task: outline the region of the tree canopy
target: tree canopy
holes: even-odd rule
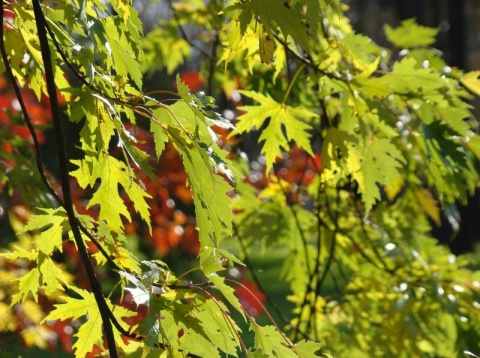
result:
[[[443,216],[455,224],[456,205],[465,202],[479,184],[480,137],[471,102],[480,92],[480,71],[467,72],[448,66],[433,46],[438,29],[420,26],[412,19],[384,28],[389,47],[382,47],[353,30],[345,13],[347,7],[336,0],[259,0],[139,2],[143,6],[162,6],[164,14],[147,34],[132,0],[2,1],[0,84],[0,182],[3,203],[1,208],[16,239],[6,234],[0,260],[0,332],[17,333],[25,346],[51,350],[60,347],[76,356],[145,357],[329,357],[454,357],[463,354],[480,355],[480,277],[474,255],[454,256],[431,236],[432,228],[441,226]],[[278,254],[274,283],[286,287],[288,294],[270,295],[252,257],[267,259]],[[0,351],[14,352],[0,337]],[[267,319],[254,318],[262,311]]]

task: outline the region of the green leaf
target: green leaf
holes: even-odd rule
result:
[[[385,25],[385,32],[388,40],[396,46],[402,48],[410,48],[426,46],[433,44],[438,33],[438,29],[422,26],[417,24],[414,19],[407,19],[402,22],[400,26],[395,29],[391,28],[389,25]]]
[[[54,305],[54,309],[50,312],[48,316],[44,318],[43,322],[49,320],[53,320],[57,319],[64,320],[71,318],[72,319],[77,319],[87,314],[95,314],[98,310],[97,304],[93,294],[85,290],[74,287],[70,288],[81,298],[63,297],[61,298],[66,302]]]
[[[293,348],[299,358],[309,358],[316,353],[321,350],[322,346],[322,344],[311,341],[303,340],[295,344],[294,348]]]
[[[51,255],[56,249],[62,251],[62,234],[69,229],[68,219],[65,210],[60,207],[56,209],[39,209],[39,211],[45,214],[38,214],[34,215],[24,228],[25,231],[42,230],[42,232],[35,237],[38,249],[47,256]]]
[[[41,274],[42,287],[46,295],[51,295],[60,290],[62,291],[64,290],[63,285],[68,286],[68,279],[65,273],[51,258],[47,257],[43,257],[38,259],[38,269]]]
[[[87,205],[87,209],[95,205],[100,205],[99,219],[104,220],[107,224],[108,228],[114,232],[121,232],[123,227],[121,215],[125,217],[128,221],[131,221],[131,217],[124,202],[119,193],[119,187],[123,188],[133,203],[134,207],[148,225],[151,231],[149,207],[146,202],[146,198],[152,198],[133,179],[131,175],[131,170],[122,162],[114,158],[103,152],[100,152],[97,158],[89,157],[83,160],[74,160],[71,162],[80,168],[70,173],[70,174],[76,178],[82,188],[86,188],[87,186],[94,187],[95,183],[100,179],[100,184]]]
[[[77,339],[73,346],[76,357],[85,357],[92,350],[94,346],[103,347],[103,343],[102,320],[95,297],[92,293],[82,289],[70,287],[80,298],[63,297],[64,303],[55,305],[53,310],[44,318],[42,322],[59,319],[62,320],[73,319],[77,319],[88,314],[88,319],[81,325],[77,333],[74,335]],[[114,306],[107,302],[116,319],[121,322],[123,318],[134,316],[137,313],[129,311],[122,307],[118,306]],[[116,338],[122,340],[118,334]]]
[[[157,314],[150,310],[141,321],[139,324],[138,330],[141,335],[145,337],[144,340],[146,347],[155,347],[158,343],[161,336],[161,330],[159,320]]]
[[[258,106],[243,106],[238,109],[247,112],[238,117],[237,130],[242,133],[251,131],[255,129],[260,130],[267,120],[266,128],[263,130],[258,142],[264,141],[261,153],[266,155],[266,171],[269,172],[275,162],[276,158],[281,157],[283,149],[287,151],[291,148],[289,142],[293,141],[313,157],[313,153],[310,142],[310,132],[311,126],[300,119],[305,120],[318,117],[318,115],[303,108],[294,108],[277,102],[270,97],[262,94],[251,91],[240,91],[240,93],[260,103]]]
[[[179,36],[177,26],[163,22],[161,22],[162,26],[154,29],[147,34],[144,40],[143,44],[145,55],[145,61],[142,70],[150,75],[154,74],[156,70],[166,68],[167,73],[171,74],[190,57],[191,48],[186,40]]]
[[[420,97],[426,94],[433,94],[444,87],[446,86],[444,81],[437,72],[430,68],[418,68],[416,59],[411,58],[405,58],[395,64],[392,72],[384,76],[385,80],[388,81],[388,84],[393,91],[400,94],[412,94],[415,96]]]
[[[72,290],[81,297],[81,299],[66,297],[64,303],[55,305],[55,307],[43,321],[61,319],[59,320],[73,319],[77,319],[88,314],[89,316],[87,321],[81,325],[77,333],[74,335],[77,339],[73,346],[76,357],[85,357],[92,350],[94,346],[103,347],[102,330],[102,322],[97,303],[93,294],[85,290],[72,287]]]
[[[267,326],[263,327],[257,324],[252,322],[250,325],[250,330],[254,332],[255,336],[255,349],[261,349],[266,354],[280,358],[289,358],[295,356],[294,352],[289,348],[294,346],[290,342],[290,347],[286,346],[286,342],[289,342],[287,338],[273,326]]]
[[[240,329],[238,328],[229,315],[225,315],[219,308],[213,299],[206,299],[203,304],[199,305],[198,308],[197,314],[202,323],[206,335],[209,339],[212,342],[224,353],[237,357],[237,349],[239,345],[238,338],[231,325],[232,323],[237,333],[241,333]],[[223,307],[224,311],[227,308]]]
[[[188,104],[182,101],[167,107],[163,107],[154,111],[156,119],[166,127],[166,133],[181,156],[188,176],[188,182],[193,194],[201,246],[217,246],[219,239],[225,237],[231,230],[231,200],[227,194],[232,188],[222,177],[214,172],[214,167],[229,177],[234,177],[229,168],[229,162],[225,157],[226,153],[218,147],[205,120],[202,121],[203,113],[195,102]],[[180,82],[179,92],[186,98],[191,98],[188,92],[188,87],[182,87]]]
[[[399,169],[405,161],[404,157],[398,148],[389,140],[385,138],[372,137],[361,144],[353,144],[348,145],[348,156],[346,160],[349,171],[358,184],[360,193],[365,204],[366,216],[371,209],[376,201],[380,199],[380,194],[379,185],[388,185],[394,182],[401,175]]]
[[[255,11],[255,15],[260,17],[260,20],[268,33],[276,32],[275,31],[278,26],[285,38],[290,35],[293,40],[305,49],[309,49],[309,38],[307,34],[307,29],[304,24],[305,16],[291,8],[280,5],[277,0],[251,0],[251,8]]]
[[[128,40],[119,24],[119,18],[108,17],[102,20],[104,30],[104,34],[107,42],[105,44],[107,51],[112,57],[115,70],[119,76],[129,76],[134,82],[139,89],[142,88],[142,75],[138,59],[139,52],[132,47],[132,42]],[[127,32],[130,34],[135,34],[137,30]]]
[[[259,38],[260,43],[259,44],[259,50],[260,54],[261,62],[269,64],[273,61],[274,52],[276,48],[276,44],[274,39],[273,38],[273,37],[268,34],[262,34]]]
[[[475,136],[471,138],[469,138],[469,139],[465,144],[479,161],[480,159],[480,138],[479,136]]]
[[[36,268],[34,268],[21,277],[18,281],[18,292],[12,296],[12,301],[10,307],[18,303],[26,301],[30,293],[31,293],[36,303],[38,299],[38,293],[40,286],[40,271]]]
[[[151,297],[151,293],[150,289],[143,284],[140,279],[129,273],[125,271],[119,271],[118,273],[136,286],[135,288],[126,287],[125,290],[131,293],[133,299],[137,306],[143,304],[149,303]]]
[[[187,334],[180,340],[180,349],[191,353],[196,356],[203,357],[211,357],[213,358],[221,356],[215,346],[217,345],[204,337],[205,336],[196,332],[193,330],[189,330]]]
[[[152,132],[155,146],[155,151],[157,158],[161,158],[160,157],[163,152],[165,148],[165,146],[168,141],[168,135],[165,129],[155,120],[151,120],[150,123],[150,131]]]
[[[238,299],[234,293],[234,289],[226,284],[224,283],[225,279],[223,277],[219,276],[215,273],[211,273],[213,274],[207,275],[208,279],[212,281],[212,282],[225,298],[233,307],[245,317],[242,307]]]
[[[264,353],[263,353],[262,349],[260,349],[253,351],[250,348],[246,356],[248,358],[268,358],[272,356]]]

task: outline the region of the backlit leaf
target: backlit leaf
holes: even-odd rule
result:
[[[260,130],[266,124],[266,128],[263,129],[259,141],[263,142],[262,152],[266,157],[266,171],[269,172],[276,159],[281,156],[283,150],[288,151],[290,148],[290,142],[294,141],[298,146],[302,148],[311,155],[313,155],[310,142],[310,132],[311,126],[300,119],[307,120],[311,118],[317,117],[317,114],[302,108],[295,108],[277,102],[270,97],[262,94],[248,91],[241,91],[242,94],[260,103],[256,106],[244,106],[240,107],[241,110],[247,112],[238,117],[239,122],[236,129],[240,132],[249,132],[255,129]]]
[[[365,205],[367,215],[375,202],[380,199],[380,194],[379,185],[387,185],[391,183],[400,176],[400,169],[405,160],[402,154],[396,146],[387,139],[374,137],[360,145],[351,143],[348,147],[348,158],[346,158],[348,168],[351,174],[358,184],[360,192]]]
[[[261,349],[264,353],[281,358],[288,358],[296,355],[294,353],[287,345],[288,340],[286,337],[282,337],[283,333],[279,332],[274,326],[267,326],[263,327],[255,323],[250,323],[250,330],[255,333],[255,349]]]
[[[36,241],[38,245],[38,249],[48,256],[52,254],[56,249],[62,252],[62,234],[69,228],[68,221],[65,210],[62,208],[55,209],[39,209],[42,214],[35,214],[25,227],[25,230],[42,230],[42,232],[36,236]]]
[[[399,27],[394,29],[388,25],[385,26],[386,35],[388,40],[398,47],[403,48],[411,48],[431,45],[435,42],[438,31],[438,29],[422,26],[417,24],[414,19],[407,19],[402,22]]]

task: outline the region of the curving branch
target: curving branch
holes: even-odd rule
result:
[[[18,101],[20,105],[23,116],[33,141],[36,165],[42,181],[50,194],[53,196],[59,205],[63,205],[63,200],[53,188],[46,174],[42,159],[40,144],[34,127],[22,96],[20,88],[14,75],[8,57],[5,46],[4,37],[4,29],[2,25],[0,28],[0,50],[2,59],[5,66],[7,75],[11,83]],[[0,18],[4,19],[4,9],[2,5],[0,8]]]
[[[61,180],[61,184],[64,200],[64,207],[66,211],[75,242],[79,251],[82,262],[86,270],[89,283],[97,303],[102,320],[110,357],[114,358],[118,357],[112,324],[110,318],[112,314],[103,295],[101,285],[95,274],[85,243],[82,237],[76,216],[72,199],[68,170],[68,158],[66,148],[66,140],[58,102],[56,89],[50,48],[48,42],[46,27],[46,22],[39,0],[33,0],[33,8],[44,68],[47,91],[49,98],[58,150],[58,157],[60,169]]]

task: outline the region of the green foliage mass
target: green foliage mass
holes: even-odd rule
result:
[[[456,357],[467,351],[480,355],[479,273],[472,269],[476,262],[468,257],[455,257],[431,238],[430,230],[459,203],[464,203],[479,183],[480,141],[470,102],[480,91],[479,71],[467,73],[448,67],[432,48],[437,31],[408,20],[396,28],[384,27],[391,48],[383,48],[353,31],[337,0],[171,1],[170,16],[159,21],[156,28],[143,37],[142,23],[130,0],[75,0],[51,2],[29,1],[3,1],[2,59],[0,70],[11,83],[31,88],[39,100],[55,91],[66,102],[63,116],[51,101],[60,172],[57,185],[49,184],[41,163],[36,162],[42,177],[34,182],[39,199],[32,202],[38,209],[26,225],[14,225],[20,240],[1,258],[27,268],[17,276],[10,307],[38,302],[40,295],[56,303],[37,326],[53,321],[77,320],[74,346],[75,357],[83,357],[96,348],[101,355],[133,357],[302,357],[323,356],[358,357]],[[150,179],[167,146],[172,146],[181,159],[193,197],[200,250],[189,271],[175,273],[161,260],[137,258],[130,248],[125,225],[140,218],[152,232],[150,194],[142,180]],[[248,256],[253,252],[268,253],[277,248],[286,255],[279,279],[288,284],[291,294],[286,298],[295,306],[286,322],[261,325],[245,311],[234,291],[240,284],[226,275],[228,268],[245,264],[254,272]],[[195,93],[177,76],[175,93],[164,87],[146,93],[143,78],[160,70],[172,74],[194,58],[202,72],[209,93]],[[70,258],[62,254],[67,244],[74,247],[88,276],[89,288],[80,288],[66,271]],[[213,98],[221,95],[233,102],[242,97],[234,123],[217,114]],[[76,156],[64,157],[64,121],[75,124],[79,134]],[[246,158],[241,142],[253,132],[260,132],[258,143],[261,158]],[[0,182],[14,190],[29,180],[0,169]],[[145,150],[135,128],[150,131],[153,151]],[[13,141],[18,158],[1,148],[1,158],[22,162],[22,143]],[[101,272],[109,272],[117,282],[109,293],[98,278]],[[75,184],[85,191],[86,202],[72,201],[69,188]],[[121,306],[114,298],[129,293],[133,305]],[[255,336],[251,346],[246,345],[241,323]],[[185,277],[192,272],[200,273],[193,282]],[[218,134],[219,130],[229,130],[229,139]],[[25,122],[31,124],[27,111],[22,111]],[[136,323],[130,319],[143,312]],[[325,290],[327,280],[334,289]]]

